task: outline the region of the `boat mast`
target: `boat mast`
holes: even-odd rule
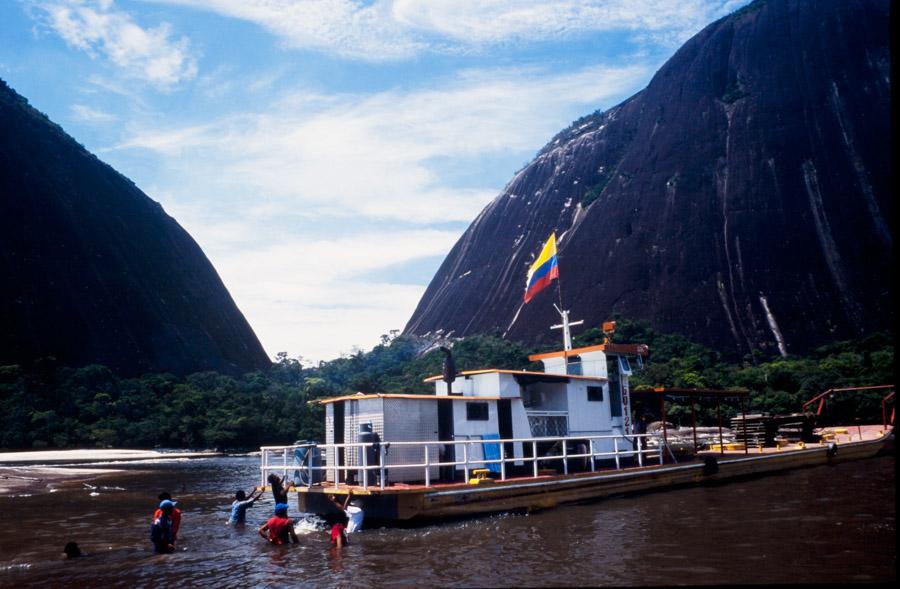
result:
[[[552,325],[550,329],[557,329],[562,328],[563,332],[564,346],[564,350],[568,351],[572,349],[572,343],[570,327],[583,324],[584,320],[581,320],[570,322],[569,317],[569,310],[563,310],[554,303],[554,307],[559,313],[563,323],[556,325]]]

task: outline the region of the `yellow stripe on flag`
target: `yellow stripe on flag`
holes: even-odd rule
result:
[[[555,232],[550,235],[540,254],[530,268],[527,275],[526,284],[530,284],[532,275],[539,268],[546,262],[557,254],[556,245]]]

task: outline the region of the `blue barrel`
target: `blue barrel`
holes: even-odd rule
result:
[[[310,472],[308,468],[310,464],[313,468],[312,473],[312,484],[318,483],[323,480],[323,471],[319,469],[322,463],[320,449],[316,446],[310,447],[299,447],[294,449],[294,453],[293,464],[296,468],[293,473],[293,482],[295,486],[304,485],[309,485]],[[314,442],[307,441],[305,442],[297,442],[297,444],[314,444]],[[307,462],[307,453],[309,453],[309,464]]]

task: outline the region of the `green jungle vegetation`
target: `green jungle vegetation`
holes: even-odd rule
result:
[[[279,354],[269,370],[244,374],[238,378],[207,371],[180,377],[169,374],[149,374],[136,378],[122,378],[105,366],[66,367],[47,357],[27,368],[17,365],[0,366],[0,448],[9,449],[93,447],[253,449],[265,444],[288,444],[300,439],[324,440],[324,410],[315,400],[354,392],[431,393],[434,385],[423,383],[423,378],[441,373],[443,354],[435,348],[425,352],[430,343],[416,337],[385,337],[371,350],[306,367],[301,359]],[[747,411],[780,414],[799,412],[802,402],[829,388],[893,383],[894,349],[891,333],[877,333],[857,340],[833,342],[804,357],[767,358],[756,355],[734,360],[676,334],[660,334],[644,323],[619,319],[612,341],[648,344],[651,353],[642,370],[635,370],[632,380],[633,391],[650,386],[728,388],[740,387],[751,391]],[[541,369],[539,364],[529,364],[527,356],[556,346],[530,348],[494,335],[469,337],[453,342],[453,354],[458,371],[488,367]],[[881,393],[837,395],[828,402],[820,423],[852,423],[855,415],[865,423],[881,423]],[[690,406],[675,398],[667,402],[667,420],[687,426],[690,422]],[[701,424],[715,425],[715,400],[704,400],[696,405]],[[594,327],[575,337],[575,347],[601,343],[605,335]],[[658,403],[642,405],[640,395],[633,395],[635,409],[652,413],[657,420]],[[726,418],[739,412],[739,404],[722,401],[722,412]]]

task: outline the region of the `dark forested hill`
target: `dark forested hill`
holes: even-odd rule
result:
[[[419,335],[442,329],[455,335],[498,332],[526,342],[559,338],[546,328],[559,319],[551,305],[557,296],[555,285],[521,308],[526,270],[552,230],[557,232],[562,293],[573,317],[595,325],[614,314],[649,320],[656,329],[679,332],[706,344],[738,352],[801,353],[823,343],[888,328],[894,318],[889,289],[893,227],[890,160],[890,65],[888,0],[759,0],[712,24],[691,39],[656,73],[646,89],[610,110],[586,116],[553,138],[471,225],[440,267],[404,332]]]
[[[0,364],[29,363],[37,358],[51,356],[69,365],[104,364],[127,374],[166,371],[181,374],[209,369],[232,373],[267,367],[270,362],[252,330],[198,245],[159,205],[140,191],[134,184],[91,154],[0,80]]]

